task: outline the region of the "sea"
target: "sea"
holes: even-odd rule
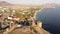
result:
[[[43,28],[52,34],[60,34],[60,6],[56,6],[55,8],[45,8],[40,11],[39,10],[36,14],[36,20],[38,21],[42,21],[43,24],[42,25]]]

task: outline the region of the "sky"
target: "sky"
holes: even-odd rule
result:
[[[52,3],[60,4],[60,0],[0,0],[1,1],[6,1],[10,3],[17,4],[28,4],[26,5],[30,4],[41,5],[41,4]]]

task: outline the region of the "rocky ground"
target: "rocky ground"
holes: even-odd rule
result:
[[[50,33],[46,31],[42,28],[40,28],[36,26],[33,27],[29,26],[24,26],[20,28],[15,28],[14,30],[7,34],[50,34]]]

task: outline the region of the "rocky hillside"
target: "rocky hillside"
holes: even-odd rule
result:
[[[7,34],[50,34],[50,33],[46,31],[42,28],[36,27],[38,26],[32,27],[28,26],[24,26],[24,27],[14,29],[14,30]]]

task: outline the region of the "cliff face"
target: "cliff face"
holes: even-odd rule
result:
[[[14,29],[14,30],[7,34],[50,34],[50,33],[46,31],[42,28],[40,28],[36,26],[32,27],[28,26],[22,26],[24,27]]]

